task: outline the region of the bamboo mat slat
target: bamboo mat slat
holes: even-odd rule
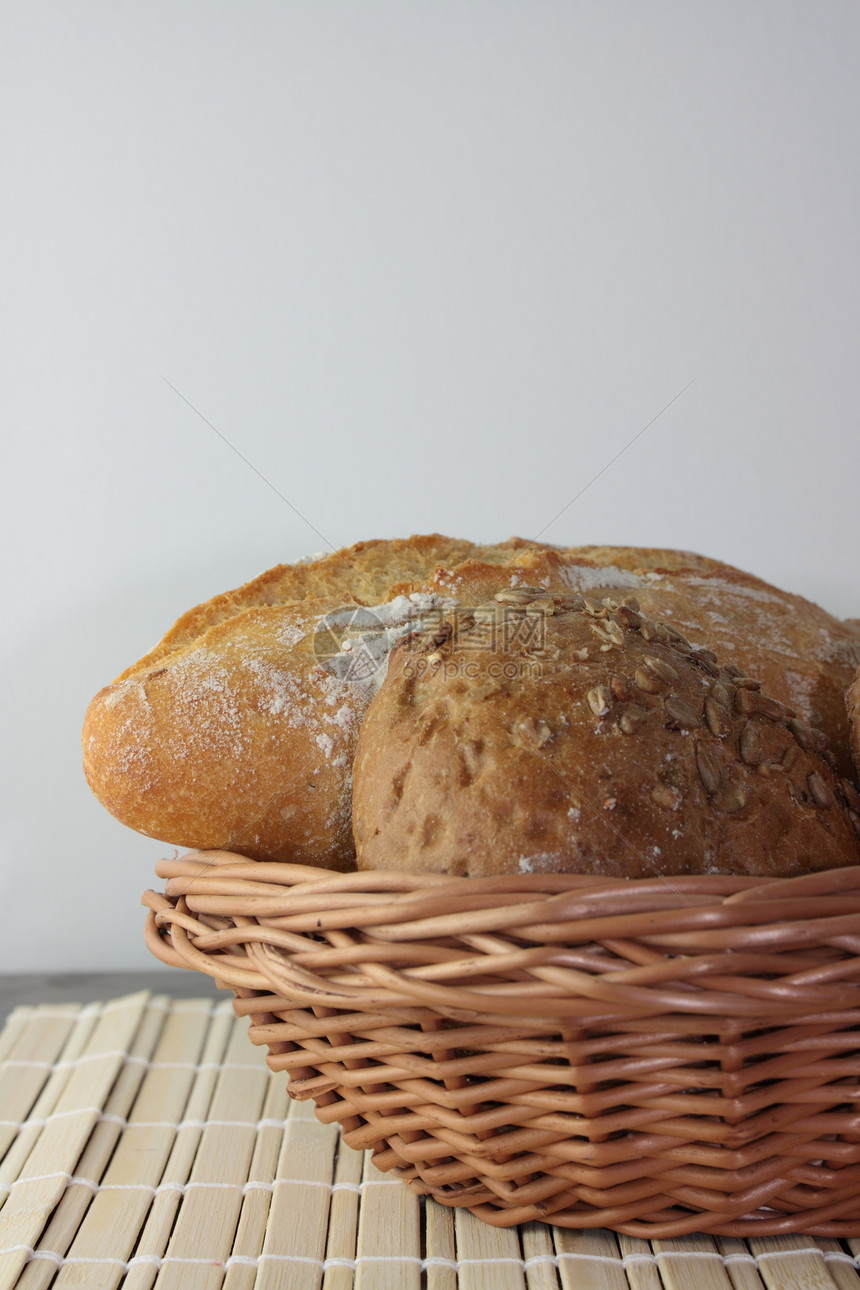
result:
[[[247,1020],[235,1018],[229,999],[177,1000],[144,992],[99,1004],[16,1008],[0,1033],[0,1290],[62,1290],[83,1285],[94,1290],[468,1290],[860,1290],[860,1243],[795,1236],[749,1239],[696,1236],[651,1242],[602,1230],[573,1231],[533,1222],[514,1229],[494,1228],[469,1213],[422,1201],[397,1180],[376,1170],[369,1158],[342,1145],[336,1127],[319,1123],[309,1102],[291,1102],[284,1074],[273,1074],[247,1036]]]

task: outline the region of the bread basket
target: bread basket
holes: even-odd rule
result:
[[[746,1237],[800,1232],[828,1237],[860,1237],[860,867],[771,880],[717,875],[627,880],[555,874],[472,879],[390,872],[335,873],[306,866],[252,861],[228,852],[193,852],[157,865],[166,891],[148,893],[147,944],[162,962],[204,971],[234,991],[236,1011],[251,1018],[250,1039],[268,1046],[270,1067],[288,1072],[292,1097],[313,1098],[320,1121],[338,1121],[348,1146],[371,1149],[378,1168],[395,1171],[414,1190],[503,1227],[538,1219],[568,1228],[607,1227],[636,1237],[663,1238],[694,1232]]]

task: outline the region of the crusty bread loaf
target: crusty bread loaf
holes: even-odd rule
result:
[[[350,816],[352,764],[361,720],[384,670],[389,645],[420,623],[433,623],[452,607],[478,604],[495,593],[528,582],[556,591],[582,590],[596,597],[634,591],[647,614],[674,622],[694,641],[714,641],[724,658],[761,677],[771,692],[828,735],[845,771],[848,760],[847,719],[842,696],[860,656],[860,630],[718,561],[686,552],[628,548],[555,548],[514,538],[493,547],[434,535],[408,539],[359,543],[333,555],[271,569],[245,586],[212,599],[183,615],[157,646],[94,697],[86,715],[83,736],[84,768],[94,793],[123,823],[171,844],[205,849],[232,848],[256,858],[290,859],[344,869],[355,862]]]
[[[217,596],[184,613],[153,650],[118,676],[117,681],[136,672],[144,671],[176,649],[195,641],[208,629],[254,607],[291,604],[309,599],[338,600],[348,599],[369,605],[390,600],[389,588],[408,579],[423,579],[437,566],[453,567],[469,557],[497,564],[516,563],[519,550],[528,557],[533,548],[522,539],[514,538],[495,546],[484,546],[435,534],[401,539],[364,541],[330,554],[324,554],[291,564],[275,566],[239,588]]]
[[[353,818],[359,868],[399,869],[478,876],[515,872],[577,871],[629,877],[702,872],[783,876],[860,862],[860,817],[850,810],[860,804],[853,786],[839,780],[821,737],[737,668],[723,669],[710,650],[694,650],[675,628],[652,622],[631,603],[612,609],[592,599],[500,590],[497,600],[466,614],[453,614],[432,633],[395,645],[386,677],[370,704],[359,737],[354,773]]]
[[[361,693],[320,666],[313,652],[313,627],[326,611],[338,608],[338,602],[313,599],[295,605],[254,607],[218,624],[148,668],[133,672],[99,693],[89,707],[84,728],[84,765],[88,780],[104,805],[128,826],[179,846],[233,849],[255,858],[288,859],[342,869],[352,864],[349,781]]]
[[[423,580],[435,569],[453,570],[466,561],[477,561],[509,571],[501,576],[534,578],[542,571],[541,558],[544,552],[556,550],[562,560],[639,571],[688,568],[705,572],[731,568],[716,561],[690,552],[653,548],[575,547],[557,548],[515,537],[494,545],[483,545],[435,534],[399,539],[363,541],[339,551],[272,568],[237,589],[216,596],[184,613],[153,649],[119,675],[117,680],[152,667],[173,651],[198,639],[206,630],[250,608],[294,603],[310,599],[348,599],[368,605],[389,601],[410,580]]]
[[[117,818],[134,829],[178,846],[237,850],[255,858],[285,859],[342,869],[354,863],[351,823],[351,772],[358,727],[391,642],[438,596],[396,597],[388,588],[405,578],[425,578],[443,560],[455,565],[467,556],[516,565],[522,551],[527,564],[533,550],[519,538],[493,548],[433,535],[405,540],[363,542],[329,556],[272,569],[237,590],[216,597],[184,614],[156,647],[95,696],[86,713],[82,739],[84,771],[94,793]],[[344,637],[366,642],[363,652],[331,658]],[[356,608],[379,603],[376,611],[356,620]]]

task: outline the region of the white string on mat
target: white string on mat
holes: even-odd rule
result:
[[[44,1127],[54,1119],[96,1110],[100,1122],[118,1124],[121,1128],[152,1129],[164,1128],[176,1131],[187,1128],[204,1129],[209,1126],[218,1127],[234,1127],[251,1128],[257,1131],[269,1127],[283,1129],[287,1119],[263,1118],[256,1121],[222,1120],[205,1120],[197,1118],[185,1118],[178,1122],[166,1121],[139,1121],[90,1107],[84,1107],[50,1114],[44,1117],[33,1117],[20,1121],[0,1120],[0,1126],[20,1130],[26,1127]]]
[[[757,1264],[764,1260],[775,1258],[789,1258],[802,1254],[816,1254],[822,1257],[825,1262],[833,1261],[847,1263],[856,1268],[860,1268],[857,1257],[853,1257],[843,1250],[823,1250],[817,1247],[795,1250],[782,1250],[764,1251],[754,1259]],[[730,1258],[741,1258],[741,1255],[728,1255],[724,1261],[728,1262]]]
[[[323,1181],[286,1178],[267,1182],[260,1180],[249,1180],[244,1183],[191,1180],[185,1183],[166,1181],[156,1186],[145,1183],[110,1183],[100,1184],[93,1179],[60,1170],[51,1173],[29,1177],[20,1177],[7,1186],[0,1187],[0,1197],[18,1186],[62,1178],[68,1186],[84,1186],[95,1194],[106,1191],[150,1192],[153,1196],[165,1192],[177,1192],[183,1195],[190,1189],[204,1189],[233,1190],[246,1194],[251,1191],[265,1191],[273,1194],[276,1187],[286,1185],[323,1188],[330,1192],[347,1191],[360,1194],[364,1189],[375,1186],[403,1186],[399,1180],[369,1179],[358,1183],[346,1182],[328,1183]]]
[[[813,1246],[799,1249],[765,1251],[756,1256],[751,1253],[737,1252],[721,1255],[719,1251],[685,1250],[666,1250],[657,1255],[643,1252],[628,1254],[616,1260],[610,1256],[589,1254],[581,1252],[566,1252],[559,1254],[558,1258],[602,1259],[611,1263],[620,1263],[625,1267],[631,1263],[639,1262],[656,1265],[662,1260],[701,1258],[718,1260],[725,1266],[738,1262],[757,1266],[761,1261],[772,1258],[792,1258],[798,1255],[817,1255],[828,1261],[845,1262],[856,1268],[860,1269],[857,1257],[853,1257],[844,1251],[829,1251]]]
[[[4,1127],[14,1127],[19,1130],[29,1127],[36,1127],[43,1128],[49,1123],[55,1120],[81,1115],[94,1115],[100,1119],[105,1117],[99,1106],[84,1106],[63,1111],[56,1111],[45,1117],[36,1117],[19,1122],[15,1121],[0,1121],[0,1125]]]
[[[466,1258],[456,1261],[439,1256],[430,1256],[424,1259],[413,1255],[358,1255],[354,1258],[330,1257],[323,1260],[308,1256],[283,1253],[262,1253],[258,1256],[242,1255],[231,1255],[225,1260],[197,1258],[166,1255],[137,1255],[126,1261],[115,1257],[64,1256],[55,1251],[34,1248],[28,1245],[22,1244],[0,1250],[0,1254],[25,1252],[30,1260],[46,1260],[55,1264],[58,1269],[67,1264],[84,1264],[98,1266],[114,1266],[126,1271],[136,1266],[147,1265],[157,1269],[171,1263],[228,1269],[233,1265],[257,1268],[268,1262],[312,1264],[324,1271],[333,1268],[357,1270],[360,1265],[373,1263],[396,1264],[407,1263],[417,1265],[422,1272],[435,1267],[443,1267],[456,1271],[464,1266],[483,1265],[514,1264],[527,1269],[539,1263],[556,1262],[552,1255],[538,1255],[525,1260],[511,1257],[489,1258]]]
[[[83,1054],[78,1057],[54,1062],[32,1059],[9,1059],[1,1063],[3,1067],[34,1068],[55,1072],[75,1068],[87,1062],[109,1059],[113,1060],[122,1059],[127,1063],[141,1066],[148,1070],[186,1070],[198,1073],[210,1070],[251,1071],[268,1073],[263,1063],[215,1062],[211,1061],[201,1063],[152,1061],[140,1055],[132,1054],[122,1049]]]
[[[826,1262],[840,1262],[860,1270],[860,1256],[853,1256],[842,1250],[824,1250],[816,1245],[795,1250],[779,1250],[763,1251],[759,1254],[737,1252],[721,1255],[718,1251],[688,1250],[667,1250],[660,1253],[632,1252],[621,1257],[580,1251],[562,1251],[554,1255],[542,1254],[523,1259],[512,1257],[462,1259],[457,1262],[434,1255],[422,1261],[415,1256],[357,1256],[357,1260],[324,1261],[304,1258],[322,1267],[335,1266],[357,1267],[357,1262],[387,1259],[422,1262],[422,1269],[432,1266],[455,1268],[469,1264],[512,1263],[526,1269],[546,1262],[558,1268],[563,1260],[587,1260],[624,1267],[637,1263],[658,1266],[661,1260],[685,1259],[714,1259],[726,1266],[737,1262],[756,1267],[765,1260],[810,1255],[821,1257]],[[332,1183],[292,1178],[276,1179],[271,1182],[252,1180],[241,1183],[190,1180],[185,1183],[166,1181],[156,1186],[143,1183],[100,1184],[93,1179],[60,1170],[52,1173],[16,1179],[9,1186],[0,1188],[0,1197],[18,1186],[62,1178],[68,1186],[84,1186],[94,1194],[104,1191],[149,1192],[153,1197],[165,1193],[176,1193],[183,1197],[191,1190],[235,1191],[245,1195],[254,1191],[274,1193],[275,1187],[287,1185],[322,1188],[330,1192],[347,1191],[358,1194],[370,1187],[388,1186],[403,1187],[399,1179],[366,1179],[359,1183],[347,1182]],[[56,1257],[53,1251],[34,1251],[29,1257],[49,1258]],[[81,1262],[123,1263],[115,1259],[91,1260],[81,1259]],[[295,1256],[260,1255],[260,1259],[279,1258],[299,1258]],[[30,1246],[15,1246],[2,1253],[18,1250],[32,1250]],[[185,1260],[206,1263],[212,1260]],[[121,1266],[132,1267],[133,1261]]]
[[[768,1251],[759,1256],[738,1254],[728,1255],[723,1259],[716,1251],[666,1251],[659,1255],[642,1253],[628,1255],[619,1259],[606,1255],[574,1251],[535,1255],[525,1259],[509,1256],[453,1260],[442,1256],[386,1255],[357,1255],[353,1258],[333,1257],[322,1259],[294,1254],[262,1253],[258,1256],[231,1255],[225,1260],[195,1258],[165,1255],[137,1255],[127,1261],[109,1257],[64,1256],[55,1251],[20,1244],[0,1250],[0,1254],[25,1252],[29,1258],[53,1261],[58,1268],[66,1264],[112,1265],[127,1270],[139,1265],[150,1265],[157,1268],[172,1263],[201,1266],[218,1266],[228,1270],[233,1264],[257,1268],[267,1262],[297,1262],[311,1264],[323,1270],[336,1267],[357,1270],[360,1265],[371,1263],[404,1263],[417,1264],[422,1272],[437,1267],[456,1271],[466,1266],[483,1266],[512,1264],[526,1271],[540,1264],[549,1264],[558,1269],[563,1260],[585,1260],[623,1266],[636,1261],[655,1264],[662,1258],[714,1257],[725,1263],[741,1260],[757,1264],[761,1259],[777,1257],[789,1258],[804,1254],[819,1254],[827,1261],[840,1261],[856,1266],[857,1261],[842,1251],[823,1251],[816,1247],[785,1251]]]
[[[184,1118],[179,1122],[165,1121],[140,1121],[116,1115],[104,1113],[100,1118],[106,1122],[115,1123],[124,1128],[139,1129],[170,1129],[177,1131],[188,1128],[203,1129],[209,1127],[250,1128],[258,1131],[267,1128],[283,1129],[286,1124],[286,1118],[282,1119],[267,1117],[255,1121],[216,1119]]]

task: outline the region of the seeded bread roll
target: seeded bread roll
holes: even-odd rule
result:
[[[604,547],[533,551],[521,571],[500,568],[478,558],[465,561],[456,569],[438,568],[429,579],[406,582],[393,589],[400,592],[420,591],[456,597],[461,604],[477,604],[497,591],[525,582],[556,592],[579,592],[595,599],[627,593],[635,596],[648,618],[671,623],[693,643],[705,645],[717,652],[722,661],[758,678],[768,693],[793,708],[803,721],[826,734],[842,775],[854,776],[844,695],[860,662],[860,623],[839,620],[805,598],[779,589],[732,566],[679,554],[686,563],[664,551]],[[582,555],[583,550],[598,558],[598,564]]]
[[[354,770],[353,817],[358,867],[483,876],[513,872],[573,871],[632,877],[701,872],[785,876],[860,862],[860,799],[852,785],[838,777],[824,739],[734,666],[721,667],[712,651],[692,648],[676,629],[652,623],[630,604],[612,608],[576,596],[565,598],[520,589],[468,614],[454,615],[429,638],[405,639],[394,649],[386,678],[371,702],[360,733]]]

